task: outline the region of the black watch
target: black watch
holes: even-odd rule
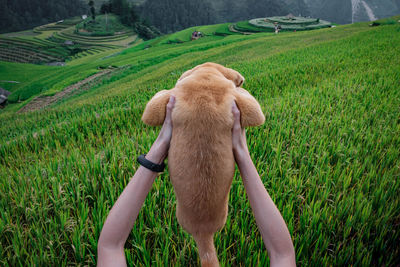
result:
[[[137,162],[144,167],[154,172],[163,172],[165,167],[165,163],[157,164],[150,161],[145,158],[146,154],[142,154],[137,158]]]

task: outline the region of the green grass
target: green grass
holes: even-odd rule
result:
[[[0,144],[0,266],[36,265],[40,266],[95,265],[97,241],[107,213],[138,167],[135,158],[149,149],[160,129],[143,125],[140,119],[146,103],[159,90],[172,88],[181,74],[187,69],[207,61],[217,62],[240,71],[246,79],[244,87],[257,98],[266,116],[266,123],[260,127],[248,129],[247,134],[250,152],[266,188],[284,217],[294,242],[298,266],[395,266],[399,265],[400,175],[400,84],[398,44],[400,40],[398,24],[370,28],[365,22],[353,25],[321,30],[273,35],[266,33],[252,35],[212,36],[179,44],[161,44],[161,39],[145,42],[119,53],[109,51],[72,61],[64,68],[33,68],[34,73],[29,73],[29,65],[0,63],[0,79],[11,80],[15,77],[28,83],[14,90],[42,81],[51,90],[57,90],[96,71],[98,66],[127,66],[125,70],[94,86],[43,111],[25,114],[14,113],[24,103],[14,104],[1,111]],[[199,266],[197,250],[193,239],[180,228],[175,217],[175,197],[166,171],[156,181],[141,211],[125,247],[128,264],[132,266]],[[230,194],[227,224],[214,238],[221,266],[267,266],[268,257],[248,203],[240,177],[236,172]],[[13,74],[19,67],[28,74],[22,78],[22,72]]]
[[[29,36],[35,36],[39,34],[37,33],[36,33],[32,30],[26,30],[24,31],[16,32],[0,34],[0,37],[12,37]]]
[[[75,17],[73,17],[66,19],[59,23],[57,23],[57,25],[72,26],[73,26],[81,22],[82,20],[83,19],[79,16]]]
[[[69,54],[68,49],[66,48],[50,42],[38,39],[35,37],[24,37],[0,37],[0,58],[4,59],[11,57],[11,58],[15,57],[15,59],[10,61],[21,62],[42,63],[54,61],[61,61],[66,58]]]
[[[241,21],[234,24],[234,28],[239,31],[246,32],[251,32],[255,33],[262,32],[272,32],[272,30],[267,28],[263,28],[255,26],[249,23],[249,21]]]
[[[396,16],[387,18],[385,18],[378,20],[374,21],[373,23],[377,25],[394,25],[398,24],[400,19],[400,15]]]
[[[186,29],[170,35],[161,42],[162,44],[169,43],[179,43],[191,41],[191,36],[194,31],[201,31],[204,37],[218,35],[228,35],[233,34],[233,33],[229,31],[228,27],[229,23],[225,23],[223,24],[208,25],[202,26],[197,26],[189,28]]]
[[[1,62],[0,66],[0,87],[4,88],[10,92],[14,92],[25,85],[32,84],[36,76],[40,80],[44,75],[49,74],[51,75],[56,72],[56,68],[52,68],[47,66],[34,65],[28,64],[21,64],[5,62]],[[13,83],[1,82],[2,81],[15,81],[19,83]]]
[[[231,23],[227,23],[223,24],[220,24],[220,26],[218,26],[215,30],[214,34],[217,35],[221,35],[223,36],[235,34],[236,33],[234,33],[229,30],[229,25],[230,27]]]

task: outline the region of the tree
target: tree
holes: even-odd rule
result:
[[[7,24],[9,20],[9,11],[7,7],[8,6],[4,6],[4,8],[0,8],[0,29],[4,29],[8,26]],[[3,31],[1,30],[0,30],[1,33]]]
[[[285,8],[283,2],[279,2],[272,0],[249,0],[248,2],[247,0],[248,8],[248,13],[251,19],[252,18],[266,17],[273,16],[277,16],[287,14],[288,12]]]
[[[90,9],[92,16],[92,18],[94,21],[96,17],[95,8],[93,5]]]
[[[111,0],[112,8],[112,12],[118,15],[123,15],[124,10],[128,7],[126,0]]]
[[[162,31],[166,33],[175,31],[192,26],[199,25],[210,24],[214,22],[215,15],[209,1],[198,1],[176,0],[163,1],[159,0],[147,0],[143,6],[142,16],[146,18],[154,25]]]
[[[94,1],[92,0],[90,0],[88,5],[90,6],[90,10],[92,17],[93,21],[94,19],[95,21],[96,15],[94,4]]]
[[[135,32],[137,32],[142,39],[146,40],[152,39],[156,37],[161,33],[157,29],[152,26],[149,26],[145,24],[147,23],[143,21],[141,22],[136,22],[133,27],[134,27]]]
[[[134,5],[132,5],[130,9],[130,20],[132,24],[132,26],[135,22],[139,21],[140,18],[138,14]]]
[[[112,11],[112,4],[110,3],[103,3],[101,7],[100,12],[102,14],[111,13]]]
[[[0,0],[0,33],[28,29],[51,22],[69,17],[83,14],[87,9],[82,0],[8,0]]]

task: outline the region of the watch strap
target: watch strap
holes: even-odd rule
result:
[[[157,164],[152,162],[145,158],[146,154],[142,154],[137,158],[137,162],[144,167],[154,172],[163,172],[165,167],[165,163]]]

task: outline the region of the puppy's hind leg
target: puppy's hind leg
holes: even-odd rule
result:
[[[216,252],[213,239],[214,235],[214,233],[209,233],[211,234],[203,234],[193,235],[194,238],[196,242],[198,248],[201,265],[203,267],[219,267],[219,263]]]

